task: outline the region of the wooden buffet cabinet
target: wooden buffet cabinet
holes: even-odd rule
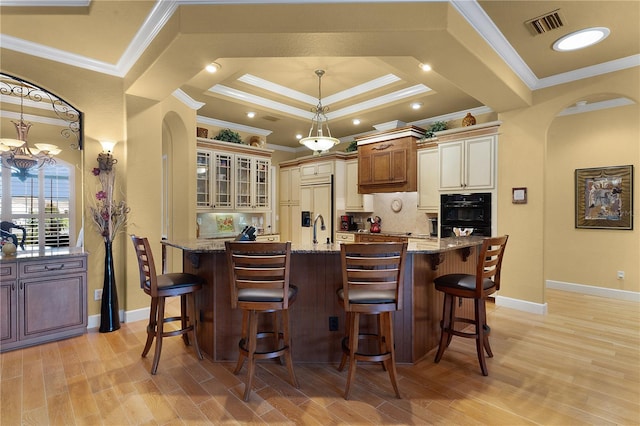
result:
[[[67,249],[60,255],[3,257],[0,266],[0,348],[1,352],[80,335],[87,331],[87,254],[79,249]]]

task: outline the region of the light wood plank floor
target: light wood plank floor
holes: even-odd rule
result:
[[[81,337],[1,354],[1,390],[0,422],[3,426],[39,424],[66,425],[150,425],[270,423],[289,424],[446,424],[537,425],[614,424],[631,425],[640,423],[640,309],[637,303],[548,290],[549,313],[545,316],[529,314],[502,307],[489,307],[489,322],[492,327],[491,343],[495,357],[488,360],[489,376],[484,378],[480,373],[471,340],[455,338],[439,364],[433,363],[433,352],[417,365],[399,365],[399,384],[403,399],[395,399],[386,373],[373,364],[360,367],[350,401],[342,399],[346,375],[337,371],[334,365],[296,364],[295,369],[301,387],[298,391],[289,385],[285,367],[269,362],[261,363],[250,402],[245,404],[241,399],[245,369],[237,377],[230,372],[234,365],[197,360],[191,349],[185,349],[180,338],[166,338],[157,376],[148,374],[152,358],[140,358],[145,335],[143,322],[125,324],[117,333],[101,334],[94,330]]]

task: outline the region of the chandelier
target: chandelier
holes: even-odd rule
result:
[[[332,137],[328,125],[328,119],[326,115],[328,108],[323,106],[321,100],[321,79],[325,72],[324,70],[316,70],[315,73],[318,77],[318,90],[319,94],[318,99],[318,103],[316,107],[312,109],[314,115],[308,137],[302,138],[299,142],[316,153],[326,151],[341,142],[337,139]],[[326,127],[326,137],[323,130]]]
[[[0,154],[3,165],[15,171],[20,181],[25,181],[28,176],[29,171],[39,169],[48,164],[55,164],[54,156],[62,152],[56,145],[41,143],[35,144],[35,148],[31,148],[27,141],[28,132],[32,124],[24,121],[24,116],[23,112],[24,104],[24,97],[29,95],[29,89],[23,85],[12,87],[12,92],[20,97],[20,119],[18,122],[12,121],[16,128],[17,138],[4,138],[0,139]]]

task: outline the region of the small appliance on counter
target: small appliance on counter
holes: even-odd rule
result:
[[[354,220],[354,216],[350,215],[343,215],[341,216],[340,217],[341,221],[341,225],[340,229],[343,231],[353,231],[358,230],[358,226],[355,222]]]
[[[437,237],[438,233],[438,218],[436,217],[432,217],[434,218],[429,218],[430,226],[430,236],[433,237]]]
[[[245,226],[245,227],[242,231],[235,239],[235,241],[255,241],[256,239],[256,229],[254,226],[248,225],[250,226]]]
[[[367,221],[371,223],[370,228],[370,232],[373,233],[380,233],[381,231],[381,218],[378,216],[376,216],[372,218],[368,218]]]

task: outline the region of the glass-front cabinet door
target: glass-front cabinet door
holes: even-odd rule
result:
[[[236,156],[235,175],[235,184],[236,192],[235,203],[236,209],[249,209],[253,208],[252,202],[251,181],[252,167],[251,169],[252,158],[246,157]]]
[[[255,208],[260,209],[269,209],[270,205],[270,199],[269,195],[270,189],[270,160],[256,159],[254,162],[254,167],[255,177],[254,181],[255,185]]]
[[[239,211],[268,211],[270,207],[271,178],[270,173],[270,158],[206,149],[197,149],[196,188],[196,199],[198,211],[222,211],[226,212]]]
[[[207,151],[198,151],[197,154],[196,183],[197,208],[211,208],[211,174],[210,169],[211,153]]]
[[[269,191],[270,187],[269,176],[270,160],[253,157],[243,156],[236,155],[235,168],[235,207],[239,210],[249,210],[254,211],[259,210],[266,211],[270,206],[270,202]]]
[[[217,210],[222,209],[231,209],[233,206],[232,182],[233,172],[233,155],[225,153],[215,152],[213,154],[213,168],[214,172],[213,177],[213,208]]]

